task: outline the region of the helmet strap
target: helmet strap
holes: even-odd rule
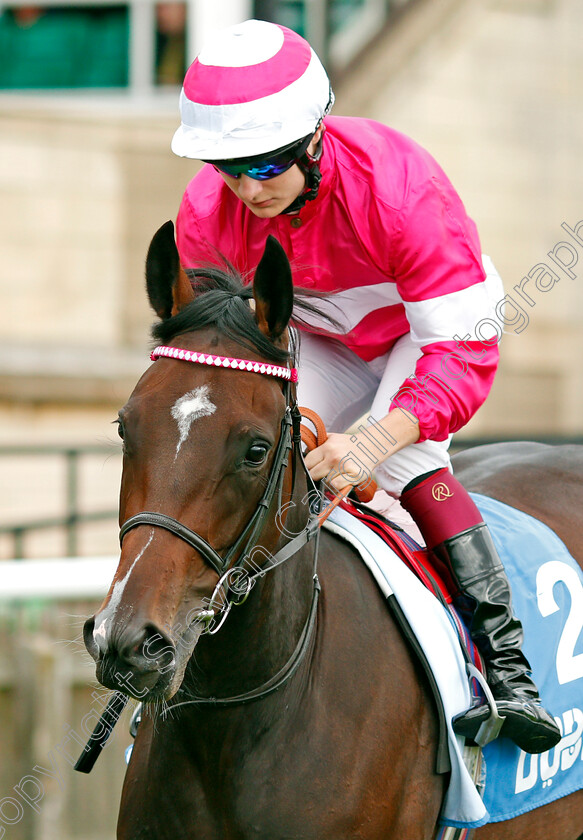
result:
[[[322,156],[323,146],[323,138],[325,129],[322,127],[322,133],[314,151],[313,155],[307,151],[298,159],[297,164],[304,175],[306,184],[303,190],[300,194],[282,213],[288,215],[295,215],[303,208],[308,201],[314,200],[317,196],[322,176],[319,166],[319,162]]]

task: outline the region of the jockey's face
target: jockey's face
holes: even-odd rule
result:
[[[255,180],[244,174],[237,178],[231,177],[220,171],[221,176],[227,185],[248,208],[252,213],[260,218],[271,218],[280,214],[298,197],[305,187],[305,175],[295,163],[290,169],[280,175],[268,180],[261,181]]]
[[[296,163],[291,168],[281,174],[266,180],[256,180],[243,173],[237,177],[232,177],[221,171],[217,170],[227,185],[248,208],[252,213],[260,218],[272,218],[283,212],[301,194],[305,187],[305,175]],[[320,128],[314,136],[307,151],[313,154],[322,131]]]

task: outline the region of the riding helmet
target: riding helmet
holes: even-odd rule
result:
[[[181,125],[172,139],[172,151],[179,156],[210,161],[253,157],[276,150],[314,133],[322,119],[331,109],[334,99],[328,77],[319,59],[305,39],[286,27],[259,20],[249,20],[216,32],[205,45],[186,73],[180,99]]]

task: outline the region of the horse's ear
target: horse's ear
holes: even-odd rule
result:
[[[288,325],[293,309],[293,291],[292,276],[289,261],[282,246],[275,237],[269,235],[267,239],[264,252],[255,273],[253,283],[253,293],[255,301],[255,313],[258,326],[262,333],[274,341],[280,337]]]
[[[146,284],[148,297],[152,307],[159,317],[164,320],[175,314],[194,299],[194,292],[188,277],[180,265],[179,256],[174,237],[174,225],[172,221],[168,221],[156,232],[149,246],[146,262]]]

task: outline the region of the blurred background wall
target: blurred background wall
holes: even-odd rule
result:
[[[198,164],[173,157],[168,144],[178,121],[178,93],[183,71],[210,29],[255,15],[291,26],[309,38],[330,70],[338,98],[334,113],[377,118],[412,136],[434,155],[452,179],[480,231],[484,251],[492,257],[504,279],[510,305],[500,372],[489,400],[459,438],[482,436],[533,437],[582,434],[582,332],[583,180],[580,153],[583,130],[583,4],[575,0],[233,0],[166,3],[138,0],[125,3],[95,2],[0,5],[0,558],[116,554],[115,512],[121,455],[111,423],[148,361],[150,315],[143,290],[143,263],[150,238],[160,224],[175,216],[182,192]],[[128,736],[125,723],[91,779],[75,778],[67,762],[61,765],[64,783],[48,780],[42,808],[10,805],[15,786],[38,763],[42,765],[68,724],[81,733],[80,722],[90,703],[91,668],[82,652],[79,627],[95,603],[59,603],[38,597],[7,601],[0,591],[0,827],[14,840],[112,837]],[[65,515],[73,526],[80,515],[87,520],[80,528],[55,528],[52,521]],[[33,520],[40,526],[28,533],[19,526]]]

